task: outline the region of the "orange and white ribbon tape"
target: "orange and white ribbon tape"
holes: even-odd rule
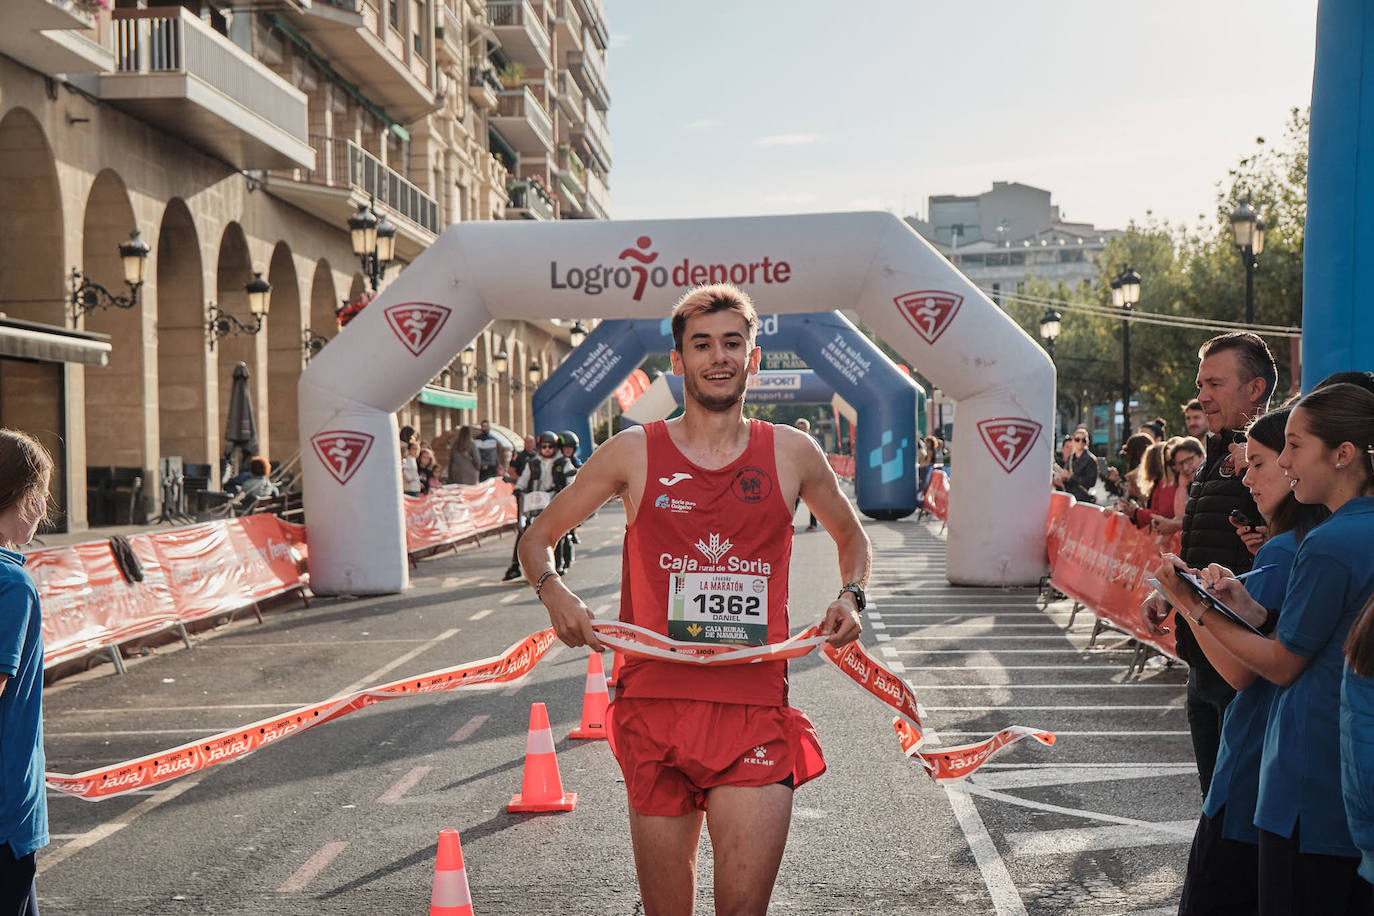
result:
[[[557,639],[551,627],[525,637],[500,655],[453,668],[447,668],[356,691],[144,757],[74,775],[47,773],[45,782],[50,789],[93,801],[156,785],[243,756],[268,745],[379,702],[423,693],[476,688],[517,680],[531,671]],[[899,714],[894,723],[904,753],[917,759],[936,781],[964,778],[1013,742],[1030,735],[1048,746],[1055,741],[1052,733],[1021,727],[1008,728],[983,742],[940,750],[921,750],[924,741],[919,705],[909,684],[868,655],[857,641],[838,649],[829,645],[816,624],[779,643],[753,647],[681,642],[632,624],[597,620],[592,625],[603,643],[629,656],[709,666],[748,664],[802,657],[821,647],[826,658],[853,681]]]

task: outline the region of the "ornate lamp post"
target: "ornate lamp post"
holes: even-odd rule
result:
[[[1053,361],[1054,358],[1055,342],[1061,331],[1061,314],[1052,308],[1048,308],[1040,320],[1039,330],[1040,335],[1045,342],[1047,351]]]
[[[388,266],[395,259],[395,244],[396,228],[384,216],[379,218],[369,205],[360,205],[356,214],[348,220],[352,249],[361,261],[363,272],[369,279],[372,290],[376,292]]]
[[[116,296],[103,286],[91,280],[81,268],[73,267],[71,275],[73,290],[71,302],[74,323],[82,314],[99,309],[113,307],[130,310],[138,305],[140,290],[144,280],[147,259],[150,252],[149,246],[140,240],[140,233],[136,228],[131,233],[128,241],[118,246],[122,264],[124,281],[131,292],[126,296]]]
[[[212,351],[217,340],[232,334],[241,334],[254,335],[261,331],[270,308],[271,284],[263,278],[261,272],[254,271],[254,279],[244,286],[248,296],[250,312],[254,317],[253,323],[249,324],[223,310],[214,302],[209,303],[207,329]]]
[[[569,338],[571,346],[574,348],[578,347],[585,339],[587,335],[587,330],[580,320],[576,320],[569,331]]]
[[[1131,383],[1130,376],[1130,315],[1134,305],[1140,300],[1141,276],[1129,266],[1123,266],[1122,270],[1111,282],[1113,306],[1122,309],[1123,397],[1122,403],[1123,429],[1121,440],[1123,444],[1129,436],[1131,427],[1130,414]]]
[[[1251,207],[1248,201],[1243,201],[1231,214],[1230,221],[1234,242],[1240,254],[1246,270],[1246,306],[1245,321],[1248,326],[1254,323],[1254,273],[1258,264],[1258,257],[1263,249],[1266,225],[1263,219]]]

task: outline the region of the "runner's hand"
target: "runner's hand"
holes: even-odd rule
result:
[[[827,643],[838,648],[856,640],[862,634],[862,624],[852,598],[846,596],[835,599],[827,608],[821,629],[821,635],[829,637]]]
[[[591,625],[594,617],[587,605],[563,583],[561,576],[555,581],[550,580],[545,586],[543,593],[544,604],[556,634],[563,643],[570,647],[589,646],[593,651],[600,652],[604,649]]]

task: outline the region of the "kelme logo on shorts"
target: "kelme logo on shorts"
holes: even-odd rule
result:
[[[1023,418],[991,418],[977,424],[981,438],[993,456],[1008,474],[1013,472],[1030,452],[1038,438],[1042,424]]]
[[[310,440],[313,448],[325,468],[339,484],[346,485],[364,461],[371,449],[374,439],[372,435],[355,431],[339,430],[330,430],[315,435]]]
[[[926,290],[906,293],[893,298],[898,310],[918,334],[928,343],[933,345],[951,324],[962,303],[962,296],[940,290]]]
[[[408,302],[387,307],[384,312],[387,322],[402,344],[415,356],[419,356],[437,336],[452,312],[449,308],[432,303]]]
[[[765,256],[760,261],[724,263],[693,263],[688,257],[671,267],[657,263],[661,253],[651,251],[652,239],[646,235],[637,238],[634,245],[621,250],[616,262],[561,268],[557,261],[550,261],[551,289],[560,290],[568,289],[579,290],[588,295],[598,295],[609,288],[632,289],[632,299],[640,302],[648,286],[684,288],[712,283],[757,284],[783,284],[790,280],[792,268],[788,262]]]

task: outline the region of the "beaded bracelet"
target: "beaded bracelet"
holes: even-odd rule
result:
[[[551,576],[556,577],[558,574],[553,570],[546,570],[538,579],[535,585],[536,599],[542,602],[541,592],[544,583]]]

